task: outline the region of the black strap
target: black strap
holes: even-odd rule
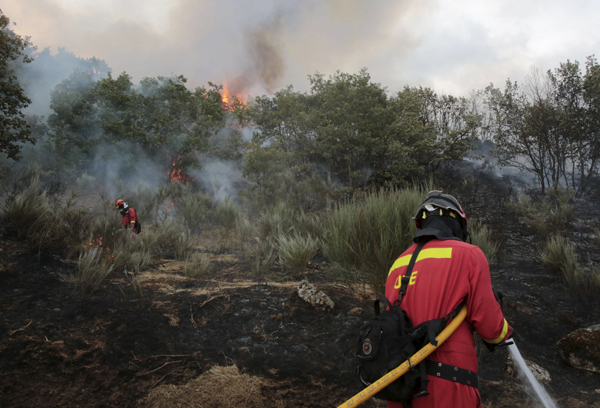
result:
[[[399,305],[402,301],[403,298],[406,293],[408,284],[409,284],[410,278],[419,253],[426,243],[427,242],[423,242],[418,244],[414,251],[412,255],[406,271],[404,275],[401,280],[401,285],[399,290],[399,294],[398,299],[393,303]]]
[[[384,296],[380,296],[379,298],[374,301],[374,309],[375,315],[379,315],[380,313],[380,303],[384,303],[388,307],[384,310],[391,309],[392,305],[390,301]]]
[[[478,389],[478,378],[477,373],[458,367],[430,360],[426,360],[426,374],[432,376],[473,387]]]

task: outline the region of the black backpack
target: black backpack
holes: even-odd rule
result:
[[[356,372],[363,388],[367,387],[389,372],[395,369],[429,342],[437,346],[436,336],[445,328],[447,322],[453,317],[457,315],[461,305],[457,306],[452,312],[440,319],[431,320],[414,327],[408,315],[400,306],[408,285],[413,268],[419,253],[425,243],[418,245],[412,256],[405,275],[401,281],[398,300],[392,304],[384,296],[377,299],[374,304],[375,316],[362,328],[357,344],[357,355],[359,362]],[[427,382],[428,362],[424,361],[411,367],[407,373],[377,393],[374,397],[379,399],[402,402],[404,406],[410,406],[410,401],[414,398],[429,395],[427,391]],[[386,304],[388,309],[380,313],[380,302]]]

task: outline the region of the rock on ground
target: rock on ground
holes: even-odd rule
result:
[[[579,329],[563,337],[557,342],[557,346],[562,357],[567,363],[576,368],[593,372],[600,373],[600,324],[580,329]]]

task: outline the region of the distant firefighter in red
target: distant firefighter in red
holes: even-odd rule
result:
[[[141,232],[141,226],[138,219],[135,209],[131,208],[125,203],[123,199],[119,199],[115,201],[115,206],[120,210],[120,214],[123,216],[122,220],[122,224],[126,231],[130,226],[137,235]]]

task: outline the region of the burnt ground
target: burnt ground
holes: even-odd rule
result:
[[[297,282],[268,282],[257,280],[250,272],[250,262],[237,252],[213,253],[216,267],[203,281],[192,282],[181,276],[182,263],[170,260],[158,262],[142,275],[142,295],[138,295],[124,277],[114,274],[83,306],[78,295],[58,277],[73,267],[58,257],[46,255],[38,259],[37,252],[23,243],[5,235],[0,237],[0,407],[144,407],[149,392],[165,385],[183,385],[217,365],[237,365],[244,373],[268,379],[261,391],[267,401],[277,401],[280,407],[330,407],[339,405],[358,391],[354,373],[354,349],[357,334],[364,321],[372,316],[371,301],[362,300],[347,289],[328,280],[324,271],[317,267],[306,272],[307,278],[336,302],[333,310],[317,309],[298,297]],[[515,339],[523,356],[548,370],[553,378],[547,389],[561,407],[600,406],[600,375],[574,369],[561,360],[556,347],[558,339],[576,329],[598,323],[598,308],[588,300],[574,298],[564,289],[559,279],[548,272],[536,261],[536,240],[518,235],[518,229],[501,231],[502,250],[498,265],[492,269],[494,286],[504,294],[504,312],[518,333]],[[493,353],[483,350],[480,361],[480,376],[483,405],[488,408],[533,406],[519,382],[505,373],[507,352],[501,348]],[[352,316],[347,313],[356,306],[363,307],[360,316]],[[386,406],[379,402],[369,401],[364,406]]]

